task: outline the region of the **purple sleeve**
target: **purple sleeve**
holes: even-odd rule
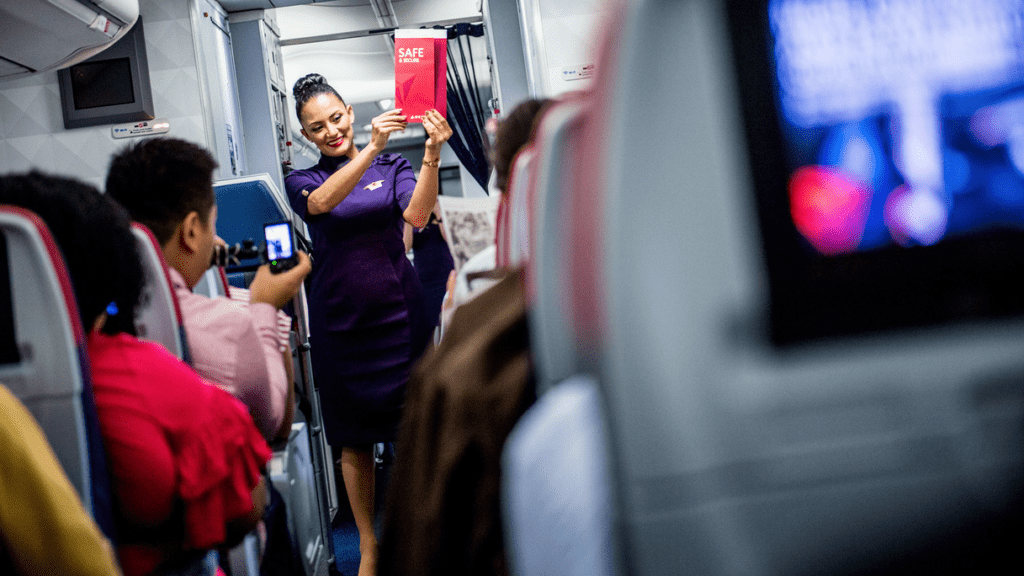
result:
[[[395,172],[394,191],[396,200],[402,212],[409,206],[416,183],[415,176],[410,163],[404,157],[399,157],[395,163]]]
[[[307,213],[308,205],[307,203],[308,195],[322,184],[316,176],[316,174],[306,170],[301,170],[292,172],[286,176],[284,181],[286,194],[293,210],[299,215],[302,220],[307,220]]]

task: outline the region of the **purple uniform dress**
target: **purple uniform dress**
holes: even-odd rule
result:
[[[404,254],[402,213],[408,205],[416,182],[409,162],[397,154],[381,154],[375,159],[350,194],[328,214],[308,215],[307,196],[350,159],[323,156],[313,168],[291,172],[285,179],[285,187],[292,207],[305,221],[312,237],[314,264],[310,275],[309,312],[311,353],[314,382],[319,389],[327,439],[332,446],[360,446],[394,439],[411,366],[423,351],[429,339],[429,327],[425,320],[421,286],[414,268]]]

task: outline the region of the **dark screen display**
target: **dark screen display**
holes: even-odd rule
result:
[[[71,67],[70,73],[75,110],[79,110],[134,103],[135,97],[132,82],[130,58],[117,58],[95,62],[87,62]]]
[[[769,56],[774,66],[777,104],[787,159],[789,213],[794,225],[810,250],[829,256],[889,247],[930,246],[952,239],[992,230],[1024,230],[1024,2],[1017,0],[773,0],[768,3]]]

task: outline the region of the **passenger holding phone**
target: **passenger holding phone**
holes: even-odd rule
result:
[[[403,223],[424,227],[437,199],[440,149],[453,133],[444,117],[434,110],[426,112],[422,121],[428,135],[420,178],[417,182],[410,163],[397,154],[382,153],[390,135],[408,126],[400,110],[390,110],[373,119],[371,141],[359,151],[354,144],[354,112],[320,74],[306,75],[293,88],[302,134],[321,151],[320,161],[311,169],[294,171],[284,179],[291,206],[307,222],[318,264],[312,273],[309,302],[312,367],[321,396],[326,435],[332,446],[341,448],[342,473],[360,536],[361,562],[359,576],[376,574],[377,543],[373,531],[373,443],[394,440],[410,368],[428,344],[432,323],[426,319],[420,282],[404,251]]]
[[[273,275],[269,265],[260,266],[250,286],[250,304],[246,306],[226,298],[208,298],[191,291],[209,267],[215,243],[217,211],[211,177],[217,164],[207,151],[192,143],[172,138],[153,138],[127,147],[113,158],[106,184],[107,193],[126,207],[132,218],[150,228],[163,250],[180,304],[194,367],[203,376],[234,395],[247,405],[258,428],[268,440],[289,437],[294,411],[294,387],[291,374],[291,353],[281,338],[277,323],[277,312],[294,297],[311,267],[308,256],[297,251],[298,265],[286,272]],[[252,358],[262,358],[264,362],[254,362]]]

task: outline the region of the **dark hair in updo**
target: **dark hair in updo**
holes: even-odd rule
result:
[[[330,94],[335,96],[344,104],[344,100],[336,90],[328,84],[325,78],[321,74],[312,73],[302,77],[295,84],[293,88],[293,95],[296,106],[296,113],[298,118],[302,123],[301,112],[305,104],[311,99],[321,94]]]

